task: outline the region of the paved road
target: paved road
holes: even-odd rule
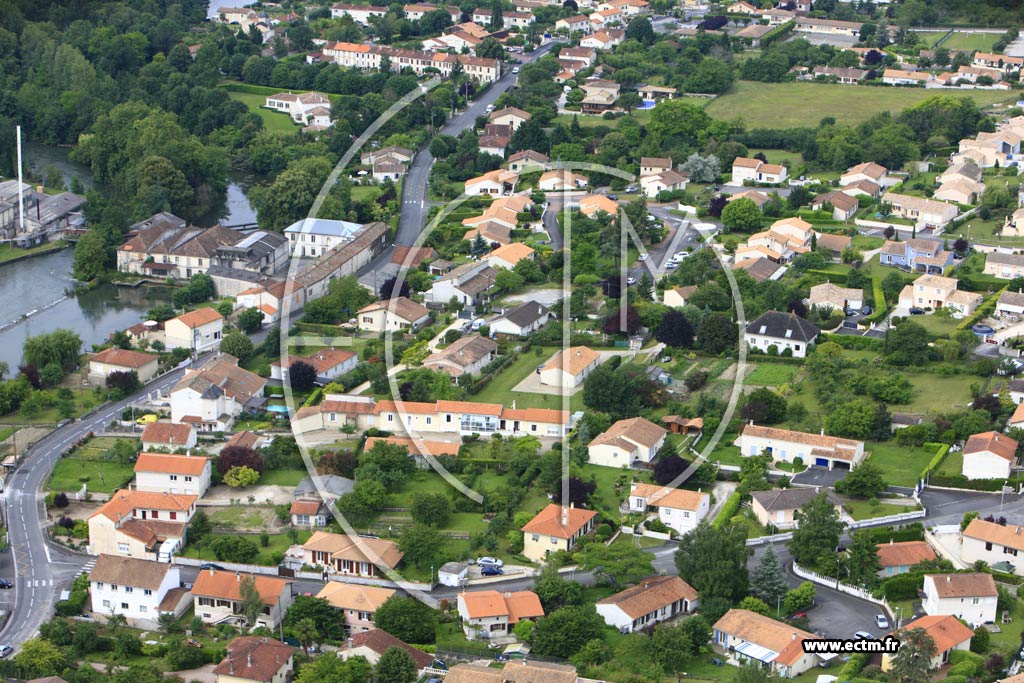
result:
[[[73,553],[49,545],[46,539],[42,487],[63,451],[90,431],[96,431],[120,414],[127,405],[154,390],[169,388],[184,374],[184,370],[176,370],[160,378],[132,397],[110,405],[80,421],[72,422],[44,437],[27,451],[21,464],[10,477],[4,496],[4,517],[7,521],[11,552],[5,555],[5,563],[9,555],[15,574],[15,589],[3,597],[12,600],[10,617],[0,633],[0,643],[17,647],[35,634],[40,624],[49,618],[59,594],[92,558]]]

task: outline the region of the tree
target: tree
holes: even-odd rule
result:
[[[550,148],[550,142],[539,120],[534,117],[520,124],[511,136],[509,152],[532,150],[547,154]]]
[[[113,269],[116,265],[116,252],[112,244],[107,241],[107,231],[97,228],[92,228],[82,235],[75,247],[72,268],[72,273],[75,279],[84,282],[91,282],[107,271]]]
[[[212,524],[206,512],[202,509],[198,509],[189,524],[188,533],[189,542],[200,544],[212,530]]]
[[[242,606],[242,613],[246,616],[247,622],[250,628],[255,627],[257,618],[262,614],[265,603],[256,586],[254,575],[246,575],[241,578],[239,588],[239,593]]]
[[[414,521],[432,527],[443,527],[451,516],[451,504],[447,496],[441,493],[416,492],[413,496],[410,508],[410,513]]]
[[[671,625],[667,624],[660,624],[654,630],[651,640],[651,647],[656,661],[667,672],[678,677],[679,673],[683,668],[688,660],[698,653],[700,645],[692,642],[691,633],[680,624]]]
[[[306,392],[311,391],[315,386],[317,379],[317,373],[314,367],[305,361],[301,360],[296,360],[289,365],[288,378],[293,391]]]
[[[58,329],[50,333],[42,334],[27,338],[23,345],[23,361],[40,369],[51,363],[55,363],[65,370],[69,370],[77,367],[82,343],[78,334],[68,329]]]
[[[835,490],[846,495],[866,499],[876,496],[887,488],[887,484],[883,478],[881,469],[876,464],[865,462],[854,467],[851,472],[835,485]]]
[[[61,649],[49,641],[37,637],[24,642],[13,660],[17,667],[19,677],[26,679],[34,679],[60,675],[69,664]]]
[[[344,637],[344,623],[337,618],[337,612],[326,599],[302,595],[297,595],[285,615],[283,625],[287,628],[296,628],[301,622],[310,622],[314,625],[316,634],[316,642],[323,640],[338,640]]]
[[[774,424],[782,421],[786,418],[787,404],[786,399],[766,387],[760,387],[749,394],[741,411],[742,418],[757,423]]]
[[[251,468],[243,466],[236,466],[229,469],[223,476],[224,483],[230,487],[235,488],[242,488],[253,485],[259,481],[260,473]]]
[[[616,587],[639,582],[643,578],[654,573],[653,556],[639,547],[628,544],[614,544],[610,546],[600,543],[590,543],[581,551],[574,554],[574,559],[578,561],[580,568],[588,571],[592,570],[599,576],[604,577],[611,586]]]
[[[445,539],[437,530],[419,522],[405,529],[399,539],[398,546],[404,554],[405,562],[410,563],[421,569],[437,563],[440,555],[440,549],[443,545]]]
[[[216,467],[219,473],[223,476],[234,467],[246,467],[252,469],[261,474],[264,472],[264,465],[262,456],[253,449],[241,446],[226,446],[220,452],[216,461]]]
[[[255,561],[259,554],[259,548],[253,541],[237,536],[217,536],[210,545],[216,559],[222,561],[246,564]]]
[[[777,555],[772,546],[768,544],[750,578],[751,592],[769,605],[777,605],[788,589],[788,584],[783,573]]]
[[[796,562],[804,566],[812,566],[821,555],[834,552],[838,546],[840,536],[845,525],[839,518],[839,514],[827,491],[823,491],[814,497],[794,514],[797,525],[787,546]]]
[[[546,564],[542,570],[534,585],[534,591],[537,595],[546,613],[551,613],[565,606],[582,604],[583,599],[583,589],[579,583],[565,579],[558,573],[557,568],[551,564]]]
[[[824,428],[831,435],[849,438],[864,439],[869,438],[874,428],[876,420],[876,404],[869,400],[862,398],[858,398],[845,403],[843,410],[835,410],[826,417]]]
[[[417,667],[414,661],[406,650],[400,647],[391,646],[381,656],[376,666],[374,680],[380,683],[414,683],[417,679]]]
[[[928,362],[929,354],[929,338],[927,330],[916,322],[905,320],[896,325],[888,328],[885,338],[885,352],[887,362],[897,366],[922,365]]]
[[[752,596],[747,596],[741,600],[737,607],[746,610],[768,617],[771,611],[768,604],[760,598]]]
[[[221,352],[234,356],[241,362],[247,361],[255,352],[254,344],[248,336],[239,330],[233,330],[227,334],[222,338],[220,348]]]
[[[749,198],[743,197],[731,201],[722,209],[721,219],[725,228],[730,231],[752,232],[760,227],[762,219],[762,213],[755,203]]]
[[[123,398],[131,394],[139,388],[141,384],[135,371],[115,371],[108,374],[105,380],[105,387]],[[47,366],[51,368],[52,364]]]
[[[522,277],[514,271],[505,269],[499,269],[494,279],[494,285],[496,290],[504,294],[516,292],[523,287],[524,281]]]
[[[877,555],[877,545],[869,530],[858,530],[853,533],[847,551],[847,555],[844,563],[849,573],[848,580],[855,585],[868,586],[876,580],[877,573],[881,568],[880,561]]]
[[[626,28],[624,38],[626,41],[635,40],[643,45],[649,46],[653,44],[655,40],[655,34],[650,19],[644,16],[637,16],[629,21]]]
[[[337,653],[325,653],[314,658],[301,668],[298,675],[295,679],[296,683],[364,683],[372,679],[372,666],[363,656],[356,656],[342,659]]]
[[[494,38],[488,37],[481,41],[481,43],[477,46],[475,51],[477,56],[489,59],[505,60],[506,55],[504,48],[498,40]]]
[[[572,657],[590,641],[596,639],[601,639],[604,628],[604,621],[596,612],[593,605],[581,605],[564,607],[546,616],[539,621],[534,631],[533,652],[540,655],[566,659]]]
[[[264,316],[264,312],[256,308],[248,308],[237,315],[237,325],[240,330],[246,334],[250,334],[260,329]]]
[[[374,622],[376,627],[408,643],[426,644],[433,643],[435,639],[435,630],[437,622],[437,612],[415,598],[394,595],[378,608],[374,615]]]
[[[915,628],[902,632],[900,640],[900,648],[891,660],[890,676],[897,683],[924,683],[930,679],[931,662],[937,653],[937,649],[934,641],[923,628]]]
[[[721,174],[721,162],[717,155],[711,154],[704,156],[697,153],[691,153],[685,162],[680,166],[680,170],[688,173],[692,182],[703,183],[711,183],[716,182]]]
[[[675,563],[681,577],[697,590],[703,600],[719,598],[735,603],[747,593],[748,579],[746,564],[746,535],[743,527],[727,524],[717,530],[705,520],[680,540],[675,556]]]
[[[816,591],[813,583],[809,581],[804,581],[798,587],[787,592],[782,601],[782,614],[791,615],[808,608],[813,605]]]
[[[660,485],[666,485],[673,481],[683,473],[689,465],[686,461],[675,453],[670,453],[659,458],[656,462],[653,475],[656,483]]]
[[[724,92],[732,85],[734,78],[732,66],[718,59],[707,57],[701,60],[684,81],[684,89],[689,92],[716,94]]]
[[[704,351],[712,355],[718,355],[737,346],[738,338],[738,331],[737,326],[727,314],[716,312],[711,312],[704,316],[698,326],[697,333],[698,346]]]
[[[655,338],[667,346],[682,349],[692,347],[694,333],[692,325],[683,313],[677,310],[668,310],[663,315],[660,323],[655,333]]]

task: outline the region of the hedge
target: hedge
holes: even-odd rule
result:
[[[282,92],[282,89],[273,87],[242,83],[229,82],[221,84],[219,87],[229,92],[234,92],[261,95],[273,95]],[[283,92],[296,93],[303,93],[309,91],[300,89],[287,89]]]
[[[773,43],[786,37],[795,29],[795,21],[788,21],[772,31],[769,32],[762,37],[760,41],[761,50],[764,50]]]
[[[969,328],[980,320],[989,315],[994,311],[999,298],[1006,290],[1008,286],[1007,284],[987,300],[978,308],[972,316],[963,320],[956,326],[956,330],[965,330]]]
[[[727,522],[733,518],[739,511],[742,497],[739,492],[734,492],[727,500],[716,518],[712,523],[712,527],[719,529]]]
[[[1001,490],[1002,486],[1008,481],[1014,487],[1022,481],[1019,477],[1007,480],[1001,479],[968,479],[962,475],[948,475],[932,473],[929,478],[929,485],[933,486],[951,488],[958,488],[971,490],[995,492]]]
[[[936,469],[943,461],[950,447],[948,444],[934,443],[925,443],[923,447],[936,449],[936,454],[931,460],[922,472],[920,478],[924,478]]]
[[[915,599],[923,584],[924,572],[911,572],[894,576],[883,581],[878,591],[888,600],[893,601],[897,601]]]
[[[341,336],[349,334],[339,326],[305,322],[296,322],[293,327],[302,332],[306,332],[328,336]]]
[[[303,404],[304,407],[314,406],[319,404],[323,396],[323,387],[317,387],[307,398]]]
[[[882,350],[884,346],[884,340],[873,337],[862,336],[858,335],[845,335],[825,333],[821,335],[823,341],[833,342],[845,349],[852,350]]]
[[[846,663],[840,668],[836,675],[839,681],[848,681],[854,678],[863,668],[867,664],[869,657],[866,653],[857,653],[850,656]]]
[[[924,529],[922,523],[916,522],[899,529],[891,527],[876,527],[865,530],[876,545],[891,542],[919,541],[924,539]]]

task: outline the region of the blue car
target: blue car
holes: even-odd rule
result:
[[[481,576],[499,576],[503,574],[503,569],[495,565],[484,565],[481,570]]]

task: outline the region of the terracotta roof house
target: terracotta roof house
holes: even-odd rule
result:
[[[1006,435],[998,432],[991,431],[972,435],[968,439],[963,450],[962,474],[969,479],[1006,479],[1010,476],[1011,470],[1017,461],[1018,442]]]
[[[116,347],[111,347],[92,356],[89,360],[89,375],[91,380],[101,384],[112,372],[134,372],[141,383],[145,383],[154,377],[158,370],[159,357],[155,354],[146,353],[138,351],[121,349]]]
[[[429,310],[424,306],[406,297],[396,297],[396,298],[375,302],[359,310],[356,315],[357,326],[360,330],[376,332],[397,331],[414,331],[424,324],[429,321]]]
[[[200,353],[219,347],[223,326],[223,316],[211,307],[203,307],[168,320],[164,322],[165,344],[168,349],[185,348],[196,353]]]
[[[209,457],[144,452],[139,454],[134,465],[136,490],[152,492],[204,496],[209,487],[211,478],[211,465]]]
[[[740,666],[750,663],[765,667],[782,678],[792,678],[810,669],[823,661],[817,654],[803,652],[803,641],[818,638],[814,634],[748,610],[731,609],[714,624],[712,640],[714,645],[730,654],[730,661]]]
[[[514,242],[500,246],[496,249],[488,254],[484,257],[491,266],[497,268],[503,268],[507,270],[511,270],[522,260],[533,260],[535,254],[535,250],[526,244],[519,242]]]
[[[808,433],[750,424],[746,424],[737,443],[743,456],[755,456],[766,452],[776,461],[792,462],[796,458],[800,458],[805,464],[821,467],[848,469],[859,463],[864,457],[864,442],[821,434]]]
[[[579,346],[556,352],[540,369],[540,383],[544,385],[559,386],[565,389],[574,389],[580,386],[586,378],[601,362],[601,353],[584,346]]]
[[[375,563],[379,562],[389,569],[396,569],[403,555],[395,543],[386,540],[315,531],[303,546],[304,563],[313,566],[322,566],[330,573],[367,577],[374,577],[381,573]]]
[[[674,307],[682,307],[686,305],[689,299],[698,289],[698,285],[689,285],[691,286],[673,287],[666,288],[663,294],[663,301],[664,305]]]
[[[561,550],[570,551],[576,544],[577,540],[593,531],[595,524],[596,512],[570,506],[566,508],[556,504],[549,504],[543,509],[521,529],[524,533],[524,548],[523,555],[536,562],[541,562],[549,553]]]
[[[194,612],[207,624],[231,623],[244,625],[246,621],[242,596],[242,581],[252,581],[264,604],[263,610],[251,627],[262,626],[272,630],[277,628],[292,602],[292,581],[274,576],[255,574],[243,574],[239,572],[213,569],[201,569],[194,582],[191,590],[194,600]]]
[[[212,670],[217,676],[218,683],[238,683],[243,682],[266,683],[284,683],[290,679],[293,668],[293,656],[296,648],[274,639],[263,636],[246,636],[236,638],[228,644],[226,657]]]
[[[924,561],[936,559],[936,553],[926,541],[914,541],[896,542],[890,541],[890,543],[877,545],[876,553],[879,559],[881,568],[879,576],[889,576],[908,572],[916,565]]]
[[[666,429],[642,417],[637,417],[617,421],[606,430],[594,438],[588,445],[588,463],[609,467],[626,467],[647,466],[652,463],[657,452],[664,444],[668,433]]]
[[[642,580],[636,585],[596,602],[596,610],[608,625],[616,628],[622,633],[628,633],[645,628],[690,612],[698,607],[699,601],[696,590],[677,576],[653,576]]]
[[[88,519],[89,533],[89,550],[91,554],[107,554],[151,560],[166,561],[184,544],[187,525],[195,511],[195,506],[198,496],[192,495],[124,490],[118,490]]]
[[[255,433],[247,430],[243,430],[232,435],[225,444],[225,447],[239,447],[257,449],[260,443],[263,439]]]
[[[524,619],[535,620],[544,616],[544,610],[537,595],[531,591],[508,592],[502,593],[495,590],[460,592],[457,597],[457,606],[466,637],[471,640],[478,639],[502,638],[510,634],[515,624]]]
[[[1019,566],[1016,557],[1024,551],[1024,527],[1016,525],[1003,525],[975,517],[961,534],[961,560],[969,565],[982,560],[991,566],[1000,563],[1007,563],[1015,574],[1024,574],[1024,566]]]
[[[567,665],[535,661],[516,660],[508,661],[501,670],[478,664],[460,664],[451,668],[445,678],[446,683],[598,683],[592,679],[579,678],[574,667]]]
[[[353,352],[348,350],[329,347],[315,352],[307,356],[290,355],[288,359],[290,368],[292,363],[302,362],[313,367],[316,372],[316,382],[323,385],[355,369],[359,361],[358,356]],[[271,362],[271,379],[284,380],[287,374],[287,368],[284,367],[281,358]]]
[[[795,513],[821,492],[816,488],[801,488],[775,489],[763,491],[756,491],[751,493],[751,509],[760,524],[773,526],[780,529],[786,529],[798,526]],[[841,502],[830,490],[826,489],[826,497],[838,513],[842,514]]]
[[[817,307],[821,309],[844,311],[850,308],[861,310],[864,297],[863,290],[838,286],[830,282],[826,282],[811,287],[807,303],[809,308]]]
[[[972,630],[959,621],[955,616],[925,616],[905,624],[901,631],[905,632],[917,629],[923,629],[933,641],[937,652],[931,661],[929,668],[933,670],[937,669],[948,662],[950,653],[954,650],[969,650],[970,642],[974,634]],[[882,658],[882,670],[887,671],[891,669],[892,663],[892,655],[884,654]]]
[[[196,431],[192,425],[184,423],[176,423],[161,421],[147,423],[141,435],[141,446],[143,451],[151,451],[157,449],[166,449],[171,451],[182,448],[193,448],[196,444]]]
[[[924,577],[923,590],[925,597],[922,604],[925,613],[932,616],[951,615],[966,622],[974,627],[995,622],[997,614],[998,593],[995,582],[991,574],[980,572],[969,573],[931,574]]]
[[[742,260],[736,262],[734,268],[745,271],[754,281],[759,282],[778,279],[786,271],[785,267],[770,259],[763,256]]]
[[[446,373],[456,378],[463,375],[480,374],[483,369],[496,358],[498,343],[493,340],[478,334],[474,334],[460,338],[445,348],[430,354],[423,362],[423,366]]]
[[[618,204],[604,195],[589,195],[579,199],[578,206],[580,212],[592,218],[601,211],[613,216],[617,215],[618,208]]]
[[[373,629],[352,634],[338,651],[338,655],[344,659],[351,657],[361,656],[367,659],[371,664],[376,665],[383,654],[391,648],[396,647],[406,651],[415,663],[417,671],[422,672],[434,662],[434,657],[405,643],[401,640],[380,629]]]
[[[344,621],[347,635],[352,635],[376,628],[373,622],[374,613],[397,591],[387,588],[332,581],[325,584],[316,597],[326,600],[331,606],[338,610]]]

